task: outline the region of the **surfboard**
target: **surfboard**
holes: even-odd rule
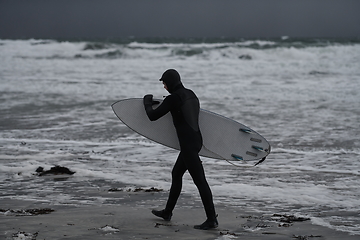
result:
[[[265,138],[250,128],[236,121],[213,112],[201,109],[199,116],[199,124],[203,139],[203,146],[199,154],[204,157],[227,160],[228,161],[252,161],[264,159],[271,152],[271,146]],[[118,101],[112,104],[112,108],[117,117],[128,127],[139,134],[158,143],[174,149],[180,150],[179,142],[170,112],[156,121],[150,121],[145,111],[142,98],[132,98]],[[154,104],[153,109],[160,105],[162,100],[154,99],[159,104]]]

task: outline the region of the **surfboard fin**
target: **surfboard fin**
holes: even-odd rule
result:
[[[241,131],[245,133],[248,133],[249,134],[253,132],[249,129],[241,128],[238,130]]]
[[[252,145],[254,146],[251,147],[259,151],[264,152],[266,151],[261,147]]]
[[[238,155],[234,154],[231,154],[231,156],[235,159],[239,161],[244,161],[242,157]]]

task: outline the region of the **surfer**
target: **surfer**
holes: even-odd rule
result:
[[[182,178],[185,172],[189,172],[200,194],[207,218],[205,222],[200,225],[195,225],[193,228],[205,230],[215,228],[218,226],[217,216],[214,207],[212,193],[205,176],[203,166],[198,154],[202,147],[202,137],[198,123],[200,107],[199,100],[193,91],[184,87],[179,74],[175,69],[170,69],[164,72],[160,80],[164,83],[164,88],[170,93],[156,109],[153,109],[153,95],[146,95],[143,99],[145,108],[147,115],[151,121],[155,121],[169,112],[171,113],[176,130],[180,145],[180,152],[172,171],[172,182],[168,199],[165,209],[160,211],[153,210],[152,213],[157,216],[162,218],[167,221],[171,220],[173,210],[180,195],[182,187]]]

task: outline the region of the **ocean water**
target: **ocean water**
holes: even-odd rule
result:
[[[284,213],[310,217],[313,223],[360,236],[360,41],[308,40],[284,38],[275,40],[199,41],[173,41],[169,40],[149,41],[96,41],[18,40],[0,40],[0,198],[32,200],[54,204],[112,204],[105,194],[82,197],[82,189],[89,188],[105,189],[116,186],[170,188],[171,170],[177,156],[176,151],[152,142],[133,132],[120,122],[112,111],[111,104],[117,100],[143,96],[150,93],[159,98],[168,95],[158,80],[165,69],[174,68],[180,72],[185,86],[194,90],[200,99],[202,108],[227,116],[252,128],[267,138],[272,146],[272,152],[264,163],[254,168],[246,164],[235,167],[222,160],[202,158],[209,183],[213,191],[215,203],[227,204],[245,211],[255,211],[263,213]],[[34,175],[36,168],[42,165],[46,170],[55,165],[65,166],[77,172],[69,178],[54,181]],[[198,197],[198,193],[187,173],[183,185],[183,192]]]

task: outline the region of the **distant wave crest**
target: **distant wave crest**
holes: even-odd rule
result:
[[[117,41],[67,41],[45,40],[19,40],[15,41],[9,40],[0,40],[0,45],[4,47],[7,45],[18,45],[19,51],[11,51],[14,57],[42,59],[95,59],[99,58],[104,59],[135,59],[139,58],[144,59],[151,59],[160,57],[171,58],[191,58],[216,59],[227,58],[245,60],[252,60],[258,58],[270,51],[271,54],[281,57],[302,57],[307,54],[312,52],[313,48],[330,48],[334,51],[343,51],[338,47],[356,46],[360,46],[360,41],[350,40],[339,40],[333,41],[325,39],[298,39],[285,38],[276,40],[248,40],[226,41],[205,41],[181,42],[173,40],[164,39],[164,41],[133,41],[129,42]]]

